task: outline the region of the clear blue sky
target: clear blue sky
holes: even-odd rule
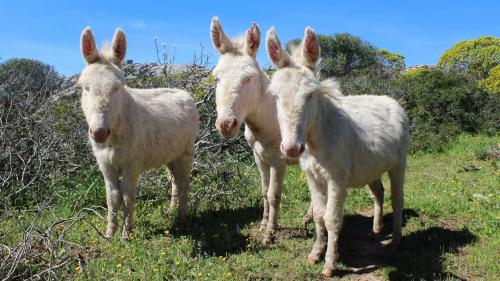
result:
[[[84,65],[79,50],[80,33],[85,26],[91,26],[99,45],[112,37],[115,28],[120,27],[125,30],[129,44],[127,58],[140,62],[152,62],[156,60],[153,41],[154,36],[171,47],[174,42],[177,47],[176,63],[191,63],[193,54],[200,51],[200,43],[206,45],[206,49],[211,56],[211,63],[216,62],[216,54],[210,41],[209,27],[212,16],[218,15],[229,36],[242,35],[254,20],[259,24],[264,34],[270,26],[275,26],[282,42],[302,36],[307,24],[322,34],[346,32],[359,36],[377,46],[405,56],[407,65],[418,64],[435,64],[442,53],[456,42],[486,35],[500,36],[500,1],[403,1],[376,1],[283,1],[169,1],[136,1],[132,4],[114,0],[102,1],[23,1],[2,1],[0,21],[0,57],[4,60],[14,57],[26,57],[38,59],[53,65],[60,73],[68,75],[78,73]],[[261,48],[257,57],[263,66],[270,65],[265,49]]]

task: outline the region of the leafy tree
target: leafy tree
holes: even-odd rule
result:
[[[343,92],[350,95],[359,94],[393,95],[396,90],[394,82],[394,78],[400,75],[405,66],[403,56],[395,54],[383,49],[379,49],[358,37],[345,33],[338,33],[331,35],[318,35],[322,56],[320,76],[324,78],[334,77],[340,80]],[[300,38],[287,42],[287,48],[290,52],[292,46],[300,44]]]
[[[491,69],[487,78],[480,81],[479,82],[479,86],[486,91],[493,94],[500,94],[500,65],[497,65]]]
[[[345,33],[338,33],[331,35],[318,35],[318,39],[320,43],[322,60],[321,65],[321,77],[343,77],[351,74],[355,71],[385,65],[391,67],[404,67],[404,59],[401,55],[393,54],[386,50],[378,49],[369,43],[356,36]],[[286,46],[290,52],[292,46],[300,44],[300,39],[295,39],[288,42]]]
[[[446,51],[440,58],[438,65],[447,69],[460,70],[464,70],[476,79],[483,79],[487,77],[490,70],[494,67],[500,64],[500,38],[489,36],[485,37],[479,37],[473,40],[461,41]]]

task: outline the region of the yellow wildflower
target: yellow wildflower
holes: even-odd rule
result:
[[[179,261],[176,261],[175,264],[178,265],[182,262]]]
[[[233,273],[231,272],[226,272],[226,277],[232,277],[233,275]]]
[[[118,269],[119,269],[123,266],[121,265],[123,264],[119,263],[114,266]]]
[[[74,269],[76,272],[80,272],[81,271],[81,267],[79,266],[75,267]]]

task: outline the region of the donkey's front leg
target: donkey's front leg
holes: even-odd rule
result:
[[[344,205],[347,194],[346,185],[342,184],[338,184],[332,181],[328,182],[328,190],[326,211],[324,217],[325,225],[327,230],[328,236],[327,250],[325,256],[325,262],[322,273],[324,276],[331,277],[336,267],[338,256],[338,240],[343,221]]]
[[[264,231],[266,228],[268,223],[269,217],[269,204],[267,196],[270,178],[270,173],[269,169],[270,169],[269,165],[265,162],[254,152],[254,158],[260,174],[261,181],[261,185],[263,200],[263,217],[261,222],[260,231]]]
[[[123,202],[124,222],[122,236],[123,239],[128,239],[131,233],[134,226],[133,221],[133,217],[136,199],[137,184],[139,173],[138,171],[128,171],[128,173],[123,176],[121,187]]]
[[[286,165],[282,160],[278,163],[274,164],[270,167],[270,175],[269,188],[267,194],[267,199],[269,203],[269,221],[266,229],[263,235],[263,243],[265,244],[270,243],[275,233],[278,228],[278,223],[277,223],[282,191],[283,187],[283,181]]]
[[[108,239],[112,237],[117,228],[117,213],[121,206],[122,202],[122,198],[120,186],[118,178],[118,174],[110,168],[106,167],[101,167],[102,174],[103,173],[106,191],[106,198],[108,210],[107,221],[107,226],[105,235]]]
[[[308,261],[310,264],[314,264],[318,263],[322,254],[323,254],[326,242],[326,238],[325,235],[326,231],[324,219],[327,198],[326,197],[327,190],[326,189],[326,183],[316,178],[313,173],[309,171],[305,171],[306,176],[309,189],[311,197],[311,205],[313,208],[312,212],[315,225],[315,238],[313,246],[311,251],[308,257]]]

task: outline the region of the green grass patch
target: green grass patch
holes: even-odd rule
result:
[[[94,280],[317,280],[322,265],[308,265],[305,260],[313,242],[313,229],[311,225],[304,229],[300,222],[309,205],[309,196],[304,176],[297,166],[287,169],[279,222],[281,226],[276,244],[262,247],[258,229],[261,217],[260,188],[258,175],[255,167],[248,164],[245,169],[246,183],[235,190],[227,189],[232,195],[207,198],[200,195],[204,187],[202,180],[193,181],[190,216],[182,221],[176,221],[168,214],[169,188],[156,186],[168,185],[169,177],[165,170],[158,183],[149,182],[146,174],[141,181],[136,212],[136,229],[130,242],[121,240],[118,233],[112,241],[104,240],[99,233],[105,230],[105,199],[101,176],[94,167],[79,178],[68,180],[50,205],[9,211],[3,214],[0,223],[0,239],[4,245],[18,246],[35,219],[36,227],[31,230],[41,237],[37,243],[43,243],[45,237],[63,237],[53,256],[69,261],[54,272],[63,279]],[[500,137],[471,136],[462,135],[442,153],[413,155],[409,157],[405,187],[405,215],[402,244],[397,252],[391,253],[384,249],[381,243],[370,240],[372,202],[367,188],[354,189],[350,191],[346,206],[345,220],[340,240],[340,269],[337,276],[344,279],[381,280],[457,280],[464,279],[500,280],[500,238],[500,175],[497,155],[493,152],[500,142]],[[51,255],[45,252],[39,253],[35,242],[30,249],[38,258],[24,265],[24,274],[37,274],[49,263]],[[392,215],[388,178],[384,177],[385,194],[384,239],[390,239]],[[230,179],[235,186],[239,179]]]

